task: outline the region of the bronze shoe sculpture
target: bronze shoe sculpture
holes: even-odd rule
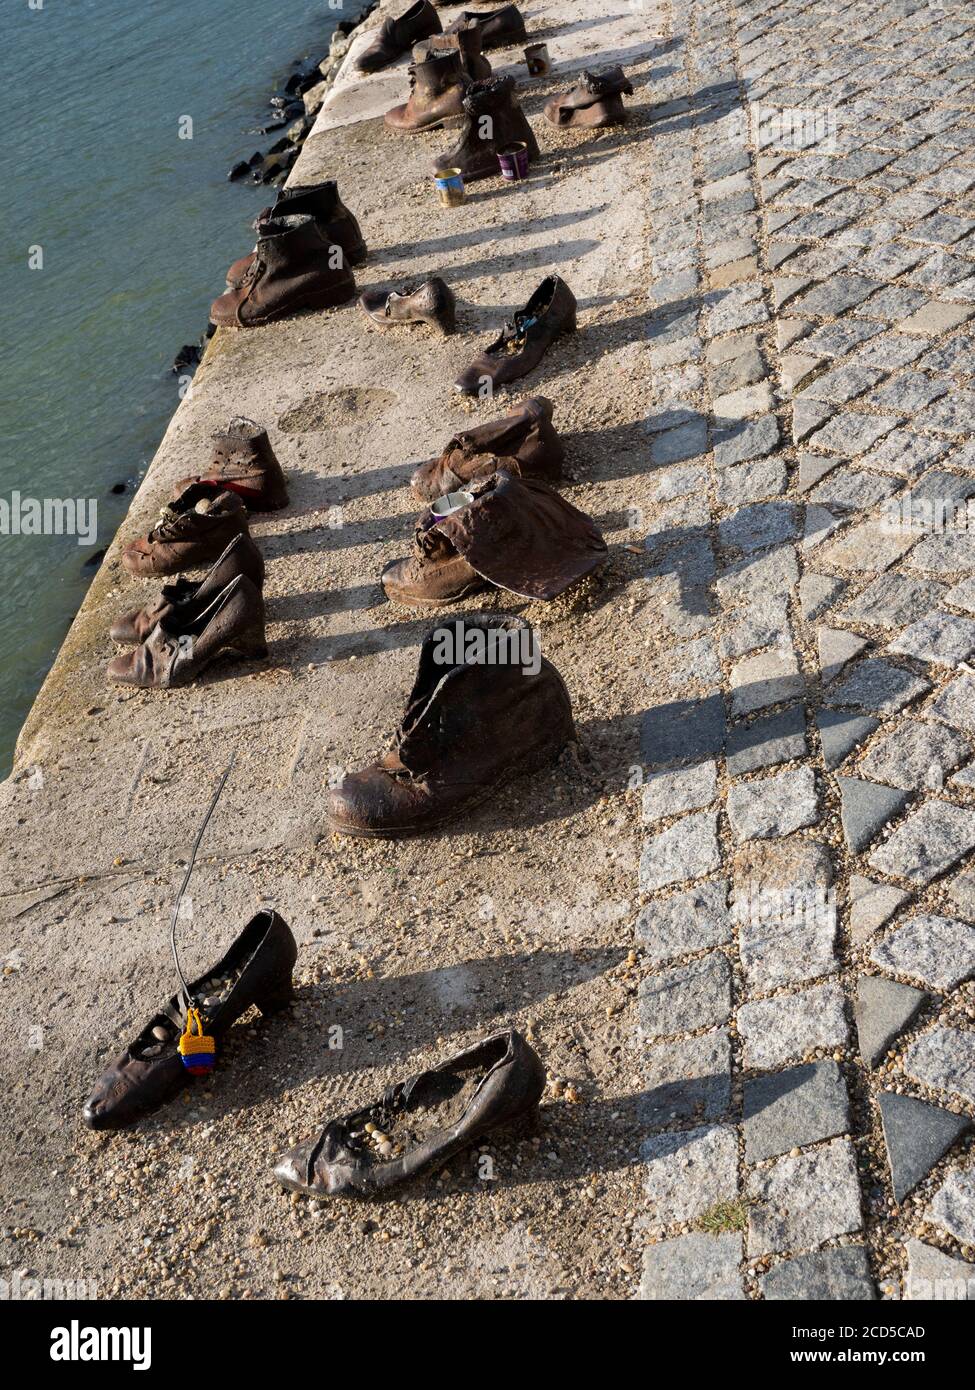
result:
[[[434,172],[438,174],[447,169],[459,169],[466,183],[489,177],[501,177],[499,154],[510,145],[523,143],[527,148],[529,160],[538,160],[539,149],[535,135],[516,98],[516,84],[512,76],[495,77],[471,84],[463,98],[464,123],[457,144],[435,161]]]
[[[524,620],[497,614],[477,614],[431,629],[422,644],[417,675],[404,715],[388,752],[372,765],[348,776],[328,794],[326,820],[332,832],[371,838],[394,838],[422,833],[450,823],[463,826],[466,813],[512,779],[548,767],[576,737],[568,691],[556,668],[540,655],[536,634]]]
[[[161,509],[159,522],[145,537],[125,546],[121,553],[122,566],[130,573],[142,575],[168,575],[208,566],[217,558],[236,535],[248,533],[247,514],[243,502],[235,493],[215,490],[210,483],[195,483]]]
[[[409,68],[410,93],[407,101],[385,113],[384,122],[387,128],[402,133],[413,133],[424,130],[440,128],[446,121],[452,121],[462,116],[464,95],[470,85],[470,80],[462,67],[460,51],[455,49],[433,51],[422,61],[411,64]]]
[[[245,575],[259,592],[263,587],[265,568],[263,557],[249,534],[243,533],[234,537],[201,581],[194,582],[181,577],[173,584],[163,586],[160,597],[150,605],[129,611],[117,620],[110,629],[110,639],[122,645],[136,645],[145,641],[157,625],[171,618],[178,627],[193,620],[239,575]]]
[[[395,290],[374,290],[365,292],[359,299],[360,307],[376,322],[385,327],[398,324],[425,323],[440,330],[445,335],[453,334],[456,324],[456,303],[454,293],[440,277],[435,276],[421,283],[408,285]]]
[[[341,248],[348,264],[356,267],[367,258],[367,247],[357,220],[341,200],[335,179],[329,179],[315,185],[287,187],[280,190],[274,205],[264,208],[255,220],[254,227],[259,236],[263,227],[268,221],[285,214],[300,214],[312,216],[319,225],[324,243],[329,246],[336,245]],[[243,282],[256,257],[256,249],[232,264],[226,276],[228,287],[236,288]]]
[[[514,323],[506,323],[499,337],[479,355],[454,383],[455,389],[466,395],[490,396],[498,388],[522,377],[535,368],[559,334],[576,331],[577,309],[575,297],[560,275],[550,275],[536,289],[523,309],[515,315]]]
[[[414,46],[412,52],[414,63],[421,63],[439,53],[452,50],[459,53],[462,70],[473,81],[482,80],[492,75],[492,67],[482,50],[482,30],[476,23],[467,23],[462,28],[450,33],[435,35]]]
[[[563,128],[602,128],[621,124],[626,121],[627,113],[622,101],[622,94],[633,95],[633,88],[620,65],[598,72],[584,71],[580,80],[566,94],[551,99],[544,108],[544,116],[551,124]]]
[[[492,1035],[437,1066],[393,1085],[374,1103],[327,1124],[318,1135],[287,1152],[274,1167],[274,1177],[288,1190],[311,1196],[375,1197],[407,1180],[430,1173],[491,1130],[535,1113],[545,1088],[545,1070],[538,1056],[517,1030],[508,1029]]]
[[[356,65],[359,71],[368,74],[379,71],[410,50],[413,44],[442,31],[442,24],[439,16],[429,0],[419,0],[400,16],[387,18],[380,27],[373,43],[358,59]]]
[[[564,447],[552,423],[553,406],[544,397],[530,397],[511,408],[507,416],[471,428],[456,435],[448,442],[440,456],[423,463],[413,474],[410,481],[415,498],[426,504],[495,471],[497,457],[503,457],[509,472],[514,462],[522,476],[553,483],[559,479],[564,458]]]
[[[244,575],[238,575],[204,607],[193,604],[171,610],[153,629],[140,645],[113,659],[107,667],[108,679],[115,683],[147,688],[167,688],[192,682],[217,658],[226,656],[244,660],[260,659],[267,655],[263,598],[259,590]]]
[[[341,245],[330,241],[328,232],[311,216],[304,214],[286,214],[261,223],[255,257],[240,282],[215,300],[210,308],[210,321],[218,327],[246,328],[259,326],[309,310],[319,310],[345,303],[356,295],[355,280]]]
[[[477,589],[493,585],[528,599],[552,600],[606,561],[608,547],[593,521],[541,481],[521,478],[506,471],[506,460],[498,460],[497,472],[469,485],[469,491],[452,492],[421,514],[416,525],[411,555],[386,567],[381,578],[388,599],[406,607],[425,607],[454,601]]]
[[[463,11],[446,30],[447,33],[457,32],[471,23],[476,24],[482,34],[482,42],[484,49],[509,45],[524,41],[527,36],[524,20],[516,5],[509,4],[492,11]]]
[[[180,480],[173,494],[174,499],[195,483],[206,483],[220,490],[231,491],[240,497],[250,512],[278,510],[288,504],[287,488],[283,471],[270,443],[266,430],[254,422],[243,417],[237,417],[228,424],[227,430],[213,435],[213,451],[206,473]]]
[[[267,1016],[285,1008],[292,998],[292,973],[298,950],[290,928],[274,910],[264,910],[253,917],[218,963],[190,986],[190,999],[181,989],[150,1020],[99,1079],[82,1112],[85,1125],[96,1130],[120,1129],[132,1124],[173,1099],[192,1079],[177,1048],[189,1007],[200,1007],[209,1034],[218,1040],[253,1003]]]

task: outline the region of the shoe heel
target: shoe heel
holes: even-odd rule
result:
[[[262,1014],[267,1017],[280,1012],[288,1006],[293,1000],[293,986],[290,974],[286,981],[271,988],[264,994],[255,999],[255,1004]]]
[[[570,318],[566,320],[564,331],[568,333],[573,333],[577,331],[577,313],[574,308]]]
[[[243,632],[227,645],[244,660],[260,660],[268,656],[265,633],[263,627],[254,627]]]

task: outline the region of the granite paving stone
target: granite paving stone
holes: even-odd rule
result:
[[[721,853],[717,838],[717,814],[705,812],[684,817],[665,830],[645,841],[640,864],[640,890],[646,892],[703,877],[721,866]]]
[[[641,1098],[639,1109],[640,1122],[648,1128],[661,1128],[676,1122],[708,1122],[723,1118],[729,1109],[731,1097],[731,1041],[726,1031],[717,1029],[696,1037],[654,1044],[648,1048],[645,1061],[646,1090]]]
[[[881,659],[871,658],[863,661],[830,692],[830,703],[839,706],[849,706],[878,712],[887,715],[894,714],[930,689],[929,683],[915,674]]]
[[[779,647],[738,661],[732,668],[730,679],[733,715],[743,715],[788,700],[802,693],[804,682],[795,653],[791,647]]]
[[[914,720],[904,720],[872,747],[861,765],[861,771],[871,778],[909,791],[919,787],[939,788],[949,773],[971,754],[971,745],[962,735],[947,726]]]
[[[871,1301],[877,1298],[876,1288],[865,1251],[858,1246],[829,1249],[795,1257],[778,1264],[758,1279],[764,1298],[773,1301]]]
[[[815,776],[812,767],[802,767],[752,781],[735,783],[728,793],[727,810],[733,832],[738,840],[789,835],[793,831],[816,823],[818,816]]]
[[[940,990],[952,989],[975,972],[975,927],[961,920],[934,914],[921,914],[894,928],[872,948],[871,960],[882,969],[917,980],[929,988]]]
[[[726,747],[727,773],[733,777],[804,756],[807,750],[805,739],[805,715],[800,705],[778,713],[757,719],[746,725],[737,725],[729,728]]]
[[[908,1239],[905,1243],[907,1266],[904,1288],[904,1298],[908,1301],[975,1301],[975,1264],[949,1256],[937,1248],[915,1239]]]
[[[801,992],[743,1004],[737,1011],[738,1033],[742,1040],[744,1065],[749,1068],[770,1068],[801,1059],[817,1048],[843,1048],[848,1040],[848,1028],[845,1014],[843,989],[837,984],[829,982]]]
[[[642,1147],[642,1156],[646,1165],[646,1195],[650,1220],[656,1227],[694,1220],[719,1202],[734,1200],[738,1190],[737,1165],[738,1161],[736,1129],[729,1125],[706,1125],[675,1133],[664,1133],[647,1138]]]
[[[859,945],[865,942],[899,910],[910,899],[910,894],[890,884],[879,882],[858,874],[852,874],[850,880],[849,890],[850,906],[850,933],[854,944]]]
[[[847,1089],[838,1065],[832,1059],[815,1062],[744,1081],[743,1123],[746,1162],[755,1163],[848,1132],[850,1125],[850,1113]]]
[[[819,555],[820,562],[827,566],[860,573],[877,573],[887,569],[901,558],[918,540],[917,534],[909,528],[892,526],[882,520],[869,519],[852,526],[831,542]]]
[[[650,774],[643,788],[643,817],[645,825],[688,811],[700,809],[711,805],[717,794],[717,767],[713,759],[687,767]]]
[[[743,1237],[732,1232],[714,1235],[691,1233],[648,1245],[645,1249],[640,1299],[647,1301],[740,1301],[746,1298],[739,1267],[743,1254]]]
[[[651,766],[683,759],[703,759],[721,752],[724,746],[726,722],[723,699],[717,694],[697,700],[677,700],[659,705],[644,714],[641,725],[641,757]]]
[[[969,1117],[955,1115],[948,1111],[906,1095],[883,1090],[877,1098],[881,1117],[895,1200],[900,1203],[918,1185],[971,1126]]]
[[[871,717],[824,709],[815,715],[825,764],[830,771],[839,766],[849,754],[864,743],[879,726],[877,720]]]
[[[937,1026],[917,1039],[906,1049],[903,1060],[903,1068],[906,1075],[934,1090],[961,1097],[971,1104],[975,1104],[975,1034],[956,1028]]]
[[[728,879],[722,878],[703,882],[692,888],[652,902],[642,908],[636,924],[637,937],[642,941],[648,965],[659,965],[681,956],[722,945],[731,940],[733,932],[732,922],[728,907]]]
[[[719,951],[713,951],[700,960],[672,967],[644,979],[641,983],[639,993],[640,1024],[643,1034],[649,1038],[689,1032],[723,1023],[729,1016],[731,1005],[731,973],[728,959]]]
[[[799,603],[803,619],[807,622],[813,621],[838,602],[846,591],[846,582],[835,576],[819,574],[807,570],[799,582]]]
[[[875,1067],[884,1058],[894,1042],[908,1029],[931,998],[930,994],[882,977],[874,976],[859,976],[854,1012],[860,1053],[867,1067]]]
[[[878,872],[924,885],[944,872],[975,846],[975,810],[957,806],[941,800],[933,799],[911,814],[871,856],[870,865]]]
[[[747,1250],[750,1258],[781,1251],[809,1249],[835,1237],[860,1231],[862,1224],[860,1193],[853,1147],[848,1139],[838,1137],[822,1147],[796,1157],[786,1156],[776,1159],[769,1167],[754,1171],[749,1179],[748,1193],[755,1203],[749,1208]]]
[[[841,822],[844,836],[851,851],[858,853],[866,848],[888,822],[896,817],[906,804],[907,796],[904,791],[887,787],[858,777],[837,775],[836,780],[841,800]]]
[[[949,1173],[944,1183],[933,1196],[927,1215],[929,1220],[942,1228],[966,1246],[975,1244],[975,1169],[969,1168],[962,1171],[956,1170]]]
[[[849,663],[862,652],[867,643],[865,639],[847,631],[823,626],[816,629],[819,664],[823,682],[828,683],[836,679]]]

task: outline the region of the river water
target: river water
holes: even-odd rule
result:
[[[171,362],[180,346],[198,339],[229,262],[253,243],[249,222],[273,190],[226,181],[229,166],[280,138],[255,132],[273,118],[266,99],[282,87],[297,58],[323,58],[337,21],[358,16],[358,0],[333,7],[328,0],[153,0],[4,0],[0,68],[13,127],[6,137],[2,253],[3,323],[0,354],[0,777],[8,774],[15,737],[93,576],[85,562],[110,541],[179,399]],[[80,534],[12,534],[19,516],[28,531],[33,501],[82,499],[73,519]],[[97,533],[92,539],[90,501],[97,501]],[[49,512],[50,527],[67,513]]]

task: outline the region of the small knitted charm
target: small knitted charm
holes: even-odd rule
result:
[[[214,1038],[204,1033],[202,1020],[199,1011],[194,1008],[188,1008],[186,1026],[179,1040],[179,1050],[184,1067],[193,1075],[205,1075],[214,1068],[216,1046]]]

